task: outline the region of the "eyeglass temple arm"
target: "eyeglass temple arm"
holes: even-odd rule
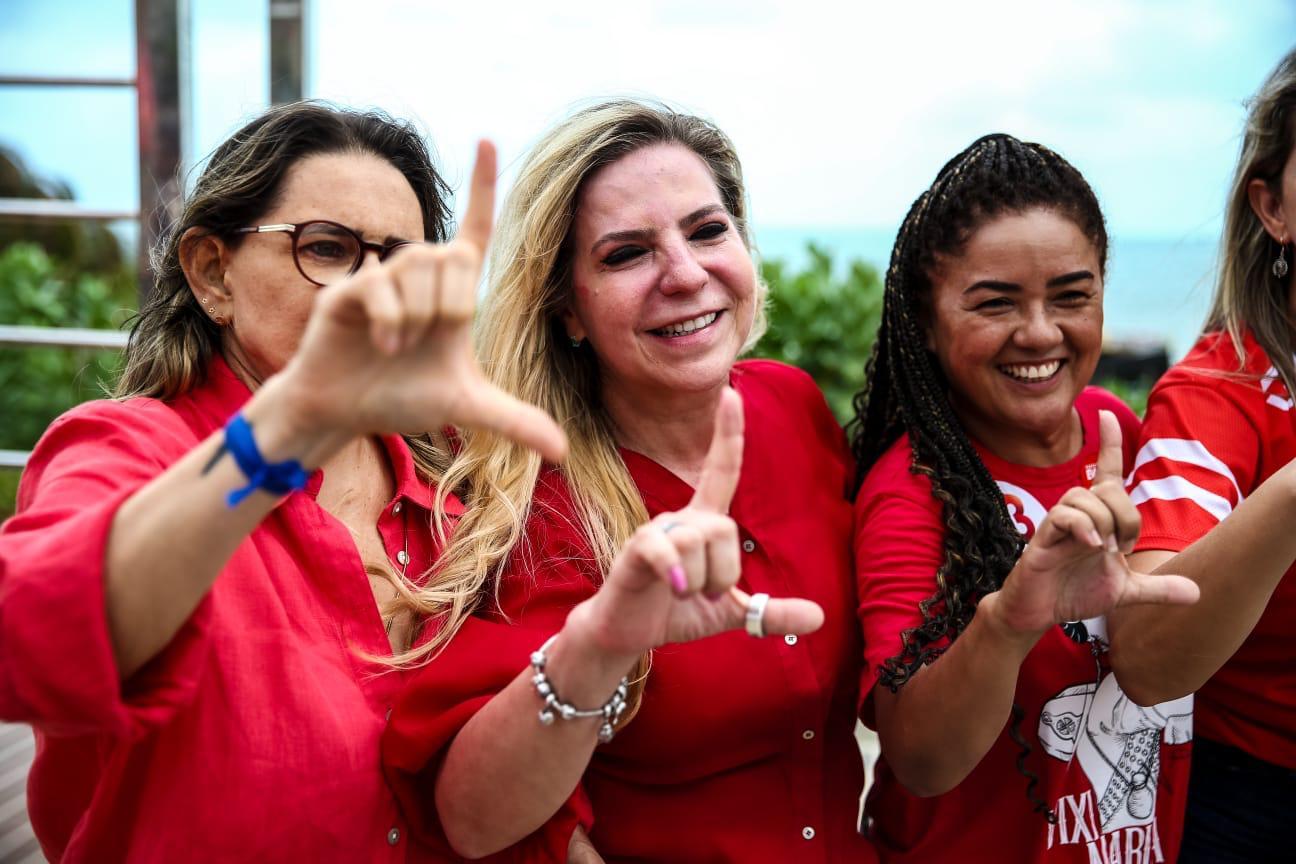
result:
[[[286,232],[296,231],[297,226],[289,223],[283,223],[279,224],[275,224],[249,227],[239,229],[234,233],[251,233]]]

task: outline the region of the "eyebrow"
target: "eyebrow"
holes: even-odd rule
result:
[[[1050,288],[1059,287],[1085,281],[1090,281],[1095,278],[1094,274],[1086,269],[1061,275],[1048,280],[1046,287]],[[964,294],[980,289],[994,290],[1010,292],[1021,290],[1021,286],[1015,283],[992,280],[981,280],[965,288]]]
[[[590,247],[591,254],[605,243],[615,241],[642,241],[655,235],[655,230],[649,229],[633,229],[629,230],[609,232],[597,239]],[[703,206],[679,220],[678,225],[687,226],[707,216],[721,212],[727,212],[724,206],[718,203]]]

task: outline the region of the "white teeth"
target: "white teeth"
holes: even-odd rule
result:
[[[1038,365],[1031,365],[1025,364],[1000,366],[1001,370],[1010,376],[1020,380],[1033,381],[1047,379],[1057,372],[1061,364],[1060,359]]]
[[[679,336],[688,334],[707,326],[716,320],[718,313],[712,312],[687,321],[678,323],[661,328],[655,332],[670,336]]]

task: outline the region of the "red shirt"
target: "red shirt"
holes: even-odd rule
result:
[[[288,496],[238,548],[203,601],[165,649],[123,685],[119,683],[106,624],[103,562],[110,523],[122,502],[224,424],[251,394],[218,358],[204,385],[169,403],[146,399],[84,403],[55,421],[34,450],[19,491],[18,512],[0,531],[0,717],[34,725],[38,743],[26,798],[32,823],[46,855],[54,861],[402,861],[408,844],[393,796],[379,771],[378,744],[388,708],[404,679],[363,662],[354,649],[380,654],[391,652],[367,577],[348,530],[313,500],[323,476],[317,472],[305,493]],[[432,490],[417,478],[408,450],[399,438],[385,439],[398,490],[377,524],[393,563],[407,542],[411,574],[426,570],[434,556],[428,529]]]
[[[1138,549],[1182,550],[1215,527],[1243,499],[1296,456],[1296,418],[1291,397],[1265,352],[1248,332],[1243,343],[1247,361],[1241,373],[1233,341],[1224,333],[1207,334],[1152,390],[1129,491],[1144,520]],[[1296,617],[1296,565],[1284,574],[1256,625],[1239,649],[1197,693],[1197,731],[1205,738],[1239,748],[1263,760],[1296,770],[1296,644],[1291,635]]]
[[[607,861],[726,861],[869,862],[875,857],[855,826],[863,771],[853,732],[859,650],[850,555],[851,509],[844,496],[851,465],[841,431],[812,381],[800,371],[764,360],[737,364],[731,381],[743,397],[746,426],[743,472],[731,509],[744,551],[742,586],[746,591],[809,597],[824,606],[827,624],[812,636],[754,639],[739,631],[656,649],[640,712],[609,745],[599,747],[573,799],[537,834],[500,856],[500,860],[565,861],[568,839],[577,821],[590,825],[593,844]],[[431,788],[435,769],[458,728],[528,665],[528,654],[562,626],[571,608],[594,593],[601,579],[574,519],[575,511],[560,473],[545,473],[536,491],[527,554],[514,554],[500,584],[500,601],[511,625],[494,613],[471,619],[438,658],[418,672],[394,712],[382,753],[393,775],[404,784],[403,803],[435,829]],[[623,451],[622,456],[651,514],[684,508],[694,492],[688,485],[643,455]]]
[[[910,862],[987,861],[1027,862],[1175,861],[1179,850],[1190,755],[1192,697],[1142,710],[1125,697],[1105,664],[1105,621],[1098,617],[1081,623],[1095,642],[1075,641],[1060,628],[1051,628],[1034,647],[1020,669],[1014,701],[1026,711],[1020,730],[1032,747],[1026,766],[1041,778],[1037,792],[1059,817],[1054,826],[1032,810],[1025,777],[1015,769],[1020,748],[1010,739],[1009,724],[973,771],[954,789],[941,796],[919,799],[900,785],[882,753],[866,806],[872,838],[883,860]],[[869,684],[886,660],[901,653],[901,632],[922,622],[918,604],[936,592],[935,574],[943,558],[944,519],[928,478],[910,472],[912,457],[908,439],[902,437],[871,469],[857,499],[856,555]],[[1076,401],[1085,436],[1080,454],[1065,463],[1045,468],[1011,465],[978,445],[978,453],[1003,492],[1018,529],[1027,540],[1048,511],[1071,486],[1088,486],[1096,468],[1099,408],[1114,410],[1123,428],[1128,466],[1139,423],[1130,410],[1107,392],[1088,387]]]

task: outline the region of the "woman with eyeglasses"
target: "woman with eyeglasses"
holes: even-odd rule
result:
[[[55,421],[32,453],[19,493],[18,514],[0,529],[0,717],[32,724],[39,740],[26,803],[46,857],[56,861],[404,861],[407,832],[379,769],[378,738],[403,675],[381,673],[380,659],[409,646],[410,619],[387,611],[401,576],[417,581],[437,552],[429,524],[443,426],[492,428],[555,459],[564,453],[564,436],[546,415],[485,383],[468,347],[475,288],[490,229],[495,165],[490,145],[480,147],[468,212],[459,234],[448,238],[446,188],[416,131],[383,115],[301,103],[274,109],[245,126],[215,151],[155,261],[156,287],[135,322],[115,399],[84,404]]]

